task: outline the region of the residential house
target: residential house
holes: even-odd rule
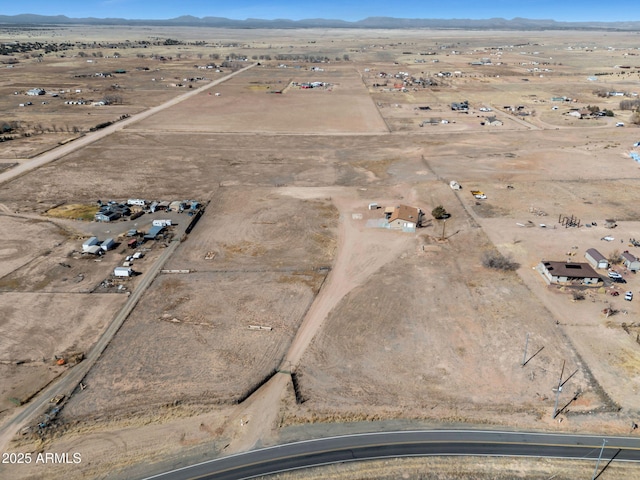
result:
[[[405,205],[400,205],[395,207],[388,219],[389,228],[394,229],[401,229],[408,232],[415,232],[417,226],[421,223],[423,212],[418,208]]]
[[[583,285],[596,285],[602,280],[588,263],[543,261],[537,265],[536,269],[543,277],[548,284],[570,285],[574,284]]]
[[[100,211],[95,214],[95,221],[102,222],[111,222],[119,219],[121,216],[118,212],[107,210],[105,211]]]

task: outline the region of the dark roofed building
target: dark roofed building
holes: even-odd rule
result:
[[[163,226],[152,226],[148,233],[144,235],[144,239],[147,240],[153,240],[163,231],[165,227]]]
[[[609,267],[609,262],[597,249],[593,248],[589,248],[585,253],[585,257],[590,264],[595,268],[600,268],[605,269]]]
[[[591,266],[587,263],[570,262],[542,261],[536,268],[548,284],[575,284],[594,285],[598,284],[601,280],[599,276]]]
[[[621,254],[621,257],[626,268],[632,271],[636,271],[640,270],[640,260],[632,254],[626,251]]]

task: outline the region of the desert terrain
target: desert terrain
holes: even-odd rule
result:
[[[50,27],[0,30],[0,42],[43,42],[58,48],[0,56],[0,126],[8,140],[0,142],[0,174],[8,176],[0,188],[0,364],[0,450],[10,452],[82,452],[78,465],[0,465],[0,476],[19,479],[141,478],[181,465],[262,446],[323,436],[387,428],[473,427],[636,436],[640,410],[640,279],[620,262],[621,252],[640,253],[631,239],[640,239],[640,166],[631,156],[640,137],[634,114],[620,102],[635,102],[640,91],[640,54],[633,34],[580,32],[481,32],[410,30],[227,30],[207,28]],[[578,471],[590,473],[591,463],[550,461],[414,459],[338,467],[279,478],[571,478]],[[627,283],[614,283],[601,268],[597,286],[547,284],[535,268],[542,260],[583,262],[588,248],[598,248]],[[185,212],[146,212],[138,219],[92,222],[98,202],[198,200],[202,206],[196,218]],[[112,272],[130,256],[128,230],[148,231],[154,219],[172,219],[164,235],[136,247],[145,257],[133,262],[137,276],[118,280]],[[425,216],[415,232],[382,228],[385,209],[401,205],[420,208]],[[115,237],[117,246],[96,259],[82,252],[84,239]],[[64,383],[83,362],[93,362],[80,382],[70,382],[63,398],[49,400],[47,388]],[[637,467],[612,464],[606,478],[637,477]],[[38,400],[44,407],[22,422],[13,421]],[[12,176],[11,171],[44,158],[41,166]],[[502,258],[507,268],[488,268],[487,257]],[[90,355],[104,334],[110,338],[100,355]],[[450,214],[444,221],[430,214],[439,205]],[[108,330],[125,310],[126,318],[116,333]],[[45,95],[26,95],[33,87],[47,90]]]

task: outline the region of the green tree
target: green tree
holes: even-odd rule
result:
[[[434,218],[437,219],[441,219],[448,218],[449,216],[448,212],[446,210],[442,205],[439,205],[433,209],[431,213]]]

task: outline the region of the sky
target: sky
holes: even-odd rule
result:
[[[166,19],[184,15],[222,17],[234,19],[258,18],[263,19],[287,19],[296,20],[312,18],[338,19],[353,21],[375,16],[383,16],[399,18],[424,18],[447,19],[457,18],[482,19],[497,17],[509,19],[516,17],[536,19],[551,19],[559,21],[640,21],[636,0],[611,0],[607,2],[591,0],[447,0],[443,1],[423,0],[400,2],[389,0],[364,0],[347,2],[338,0],[234,0],[221,1],[189,0],[33,0],[22,2],[3,0],[0,4],[0,15],[13,15],[27,13],[46,15],[65,15],[72,18],[91,17],[103,18],[112,17],[132,19]]]

